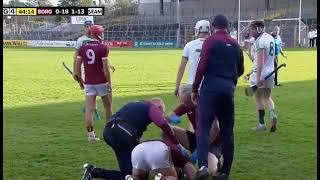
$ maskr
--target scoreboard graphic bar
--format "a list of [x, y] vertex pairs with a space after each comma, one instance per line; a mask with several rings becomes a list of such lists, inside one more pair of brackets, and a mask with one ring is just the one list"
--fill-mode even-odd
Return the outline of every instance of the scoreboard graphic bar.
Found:
[[57, 16], [61, 15], [68, 16], [68, 15], [73, 16], [103, 16], [104, 14], [104, 7], [3, 7], [3, 15], [6, 16], [31, 16], [42, 15], [40, 16], [47, 15], [52, 15]]

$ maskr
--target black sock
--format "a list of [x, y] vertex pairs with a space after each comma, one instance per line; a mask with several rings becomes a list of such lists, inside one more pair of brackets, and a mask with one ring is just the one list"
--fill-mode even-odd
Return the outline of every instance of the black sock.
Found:
[[264, 124], [264, 122], [265, 110], [264, 109], [262, 110], [258, 110], [259, 114], [259, 122], [260, 124]]
[[87, 127], [87, 131], [90, 132], [94, 131], [93, 130], [93, 128], [94, 127], [91, 126]]

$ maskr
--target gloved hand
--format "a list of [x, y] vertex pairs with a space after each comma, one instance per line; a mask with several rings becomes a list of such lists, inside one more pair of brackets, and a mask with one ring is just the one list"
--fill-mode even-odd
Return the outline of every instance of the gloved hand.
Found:
[[195, 165], [197, 161], [198, 157], [197, 156], [197, 149], [191, 154], [190, 159], [193, 165], [194, 164]]
[[179, 124], [181, 121], [180, 117], [176, 115], [173, 115], [169, 117], [169, 123], [172, 124]]
[[177, 147], [178, 148], [181, 155], [187, 157], [189, 157], [189, 153], [187, 149], [186, 149], [180, 144], [178, 144]]

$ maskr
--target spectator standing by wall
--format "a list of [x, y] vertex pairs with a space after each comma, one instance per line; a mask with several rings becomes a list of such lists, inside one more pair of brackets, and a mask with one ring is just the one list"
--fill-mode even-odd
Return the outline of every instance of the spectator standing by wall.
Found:
[[314, 32], [312, 27], [308, 33], [309, 45], [309, 47], [314, 47]]

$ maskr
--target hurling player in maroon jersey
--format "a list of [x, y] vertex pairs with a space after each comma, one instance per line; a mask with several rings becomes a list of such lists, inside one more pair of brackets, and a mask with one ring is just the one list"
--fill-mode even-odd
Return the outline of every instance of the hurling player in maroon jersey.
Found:
[[[74, 73], [73, 75], [74, 79], [80, 82], [83, 82], [86, 99], [86, 110], [85, 112], [86, 126], [88, 133], [88, 141], [92, 142], [100, 139], [96, 138], [93, 127], [93, 113], [96, 106], [96, 96], [100, 96], [102, 100], [105, 109], [106, 119], [110, 118], [112, 114], [112, 106], [111, 81], [110, 66], [109, 68], [108, 56], [109, 50], [107, 46], [102, 43], [104, 30], [102, 26], [98, 25], [94, 25], [89, 28], [89, 33], [91, 40], [85, 44], [80, 47], [78, 55], [75, 63], [74, 64]], [[81, 67], [82, 63], [84, 66], [84, 82], [82, 79]]]

